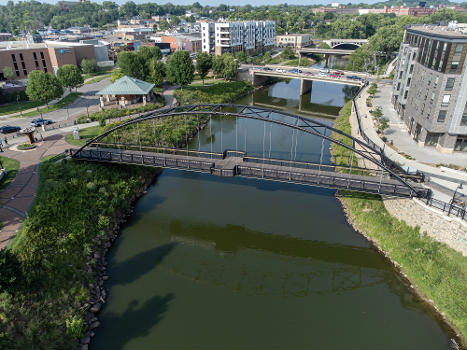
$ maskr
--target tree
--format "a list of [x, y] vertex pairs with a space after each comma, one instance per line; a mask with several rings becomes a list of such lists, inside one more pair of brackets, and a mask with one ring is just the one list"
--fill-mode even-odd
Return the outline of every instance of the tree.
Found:
[[223, 58], [224, 64], [223, 75], [224, 79], [228, 80], [232, 80], [237, 77], [238, 69], [238, 63], [230, 53], [225, 53]]
[[47, 103], [56, 98], [61, 97], [63, 93], [63, 89], [61, 83], [56, 77], [49, 73], [45, 73], [41, 71], [37, 70], [35, 71], [31, 71], [28, 76], [28, 82], [26, 92], [30, 100], [39, 102], [43, 101]]
[[263, 61], [266, 65], [267, 64], [272, 60], [272, 56], [270, 52], [266, 52], [263, 56]]
[[158, 60], [162, 59], [162, 53], [159, 47], [155, 46], [140, 46], [136, 52], [140, 57], [142, 57], [145, 62], [149, 62], [150, 60], [154, 58]]
[[289, 59], [294, 59], [295, 57], [293, 50], [288, 46], [286, 46], [280, 54], [282, 59], [291, 60]]
[[63, 87], [71, 89], [76, 88], [84, 84], [84, 80], [80, 71], [75, 65], [64, 65], [58, 69], [56, 75]]
[[158, 28], [160, 31], [164, 31], [168, 29], [169, 29], [169, 25], [167, 21], [164, 19], [162, 19], [159, 24], [158, 27]]
[[192, 82], [194, 74], [194, 67], [188, 51], [177, 51], [168, 58], [167, 63], [167, 82], [173, 83], [183, 86], [188, 84]]
[[327, 43], [323, 42], [321, 42], [318, 46], [318, 48], [325, 49], [329, 49], [331, 48]]
[[2, 71], [4, 76], [7, 80], [11, 80], [16, 76], [15, 72], [11, 67], [7, 66], [5, 66]]
[[80, 64], [82, 72], [86, 74], [92, 73], [97, 71], [98, 68], [97, 65], [96, 61], [93, 59], [83, 58]]
[[246, 56], [245, 52], [241, 51], [239, 51], [236, 55], [237, 60], [241, 63], [244, 63], [246, 60]]
[[212, 56], [209, 54], [205, 52], [201, 52], [196, 55], [196, 67], [197, 71], [201, 78], [203, 82], [203, 87], [204, 85], [204, 80], [212, 66]]
[[121, 78], [125, 75], [119, 67], [112, 72], [110, 80], [112, 83]]
[[153, 83], [157, 86], [161, 86], [162, 85], [165, 74], [165, 68], [164, 63], [159, 60], [152, 58], [149, 63], [149, 75], [147, 80], [152, 83]]
[[177, 26], [180, 21], [180, 18], [177, 16], [171, 16], [170, 21], [170, 25], [175, 26]]
[[224, 64], [224, 60], [222, 56], [214, 56], [212, 60], [212, 66], [213, 74], [218, 77], [219, 76], [223, 76]]
[[143, 80], [145, 80], [148, 74], [148, 70], [147, 63], [143, 58], [135, 52], [124, 51], [124, 52], [119, 53], [117, 59], [117, 63], [119, 68], [123, 74], [128, 76]]
[[376, 83], [372, 83], [370, 87], [368, 88], [367, 92], [371, 95], [375, 95], [377, 91], [377, 85]]

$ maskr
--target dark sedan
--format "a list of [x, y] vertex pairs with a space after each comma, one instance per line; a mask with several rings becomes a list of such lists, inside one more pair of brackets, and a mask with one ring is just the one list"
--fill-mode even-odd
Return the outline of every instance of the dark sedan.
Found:
[[52, 124], [53, 122], [52, 120], [48, 119], [42, 119], [38, 118], [31, 121], [31, 126], [38, 127], [44, 125]]
[[4, 133], [3, 134], [16, 132], [21, 130], [21, 128], [17, 126], [12, 126], [7, 125], [0, 127], [0, 133]]

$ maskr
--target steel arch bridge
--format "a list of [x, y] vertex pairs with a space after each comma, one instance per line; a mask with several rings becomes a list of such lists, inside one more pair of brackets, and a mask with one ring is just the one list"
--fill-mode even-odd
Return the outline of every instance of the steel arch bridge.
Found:
[[[430, 198], [430, 190], [406, 179], [387, 163], [387, 159], [381, 151], [350, 135], [321, 122], [290, 113], [261, 107], [232, 104], [199, 104], [195, 105], [174, 106], [149, 112], [136, 118], [130, 119], [92, 139], [78, 150], [70, 150], [73, 159], [81, 160], [103, 162], [135, 164], [200, 172], [221, 176], [237, 176], [348, 190], [381, 194], [402, 197], [415, 197]], [[177, 116], [192, 116], [208, 118], [210, 126], [212, 116], [222, 116], [253, 119], [290, 128], [295, 132], [301, 132], [306, 135], [313, 135], [322, 139], [320, 163], [269, 158], [264, 156], [264, 138], [263, 141], [263, 157], [251, 157], [244, 151], [227, 149], [222, 152], [213, 152], [211, 142], [211, 151], [191, 150], [180, 147], [162, 147], [156, 144], [150, 146], [134, 143], [108, 142], [109, 137], [128, 127]], [[352, 151], [352, 158], [348, 165], [322, 164], [324, 140]], [[186, 134], [183, 144], [188, 145], [189, 138], [208, 124], [199, 123], [191, 135]], [[369, 166], [354, 165], [354, 159], [364, 160]], [[338, 133], [347, 142], [343, 142], [335, 137]]]

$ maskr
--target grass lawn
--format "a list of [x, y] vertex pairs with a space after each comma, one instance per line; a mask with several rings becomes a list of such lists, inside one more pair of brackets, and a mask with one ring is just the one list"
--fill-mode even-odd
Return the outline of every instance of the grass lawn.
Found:
[[5, 157], [0, 156], [0, 160], [2, 163], [7, 172], [6, 176], [0, 181], [0, 191], [4, 189], [14, 178], [15, 177], [19, 167], [19, 163], [17, 160]]
[[103, 132], [103, 127], [97, 126], [92, 126], [94, 127], [83, 128], [85, 129], [80, 129], [79, 132], [81, 138], [78, 140], [73, 139], [73, 134], [68, 134], [66, 137], [66, 141], [71, 144], [80, 147], [85, 145], [88, 141], [97, 136]]
[[[82, 94], [77, 92], [73, 92], [68, 95], [59, 101], [57, 103], [41, 109], [39, 110], [43, 113], [45, 113], [50, 112], [55, 110], [60, 109], [74, 102], [74, 101]], [[41, 114], [37, 111], [32, 111], [34, 112], [25, 113], [21, 116], [26, 117], [30, 117], [35, 116]]]
[[93, 84], [101, 81], [111, 76], [111, 74], [105, 74], [89, 80], [84, 83], [85, 84]]
[[39, 106], [43, 105], [44, 103], [43, 102], [25, 101], [21, 101], [21, 102], [4, 105], [0, 106], [0, 116], [2, 115], [6, 115], [11, 114]]
[[101, 68], [96, 72], [84, 74], [82, 74], [84, 80], [88, 79], [89, 78], [103, 75], [107, 75], [107, 74], [112, 72], [115, 69], [112, 67], [105, 67]]

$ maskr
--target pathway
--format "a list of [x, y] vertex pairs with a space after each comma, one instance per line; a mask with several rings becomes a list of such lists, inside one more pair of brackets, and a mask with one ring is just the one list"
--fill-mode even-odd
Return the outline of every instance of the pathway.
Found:
[[0, 192], [0, 220], [3, 226], [0, 232], [0, 249], [4, 248], [15, 235], [26, 215], [32, 205], [35, 198], [39, 179], [39, 167], [40, 159], [48, 155], [62, 153], [71, 146], [65, 140], [63, 135], [51, 135], [46, 137], [42, 143], [36, 149], [29, 151], [15, 151], [8, 149], [2, 155], [19, 160], [20, 163], [18, 171], [15, 177], [7, 187]]

